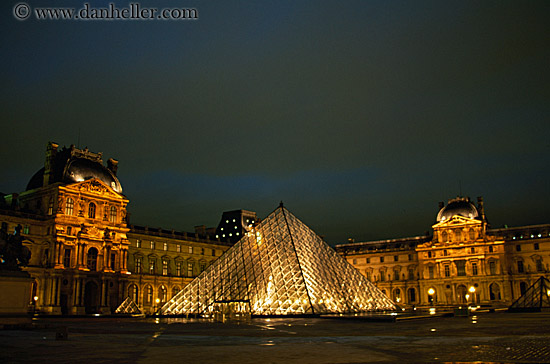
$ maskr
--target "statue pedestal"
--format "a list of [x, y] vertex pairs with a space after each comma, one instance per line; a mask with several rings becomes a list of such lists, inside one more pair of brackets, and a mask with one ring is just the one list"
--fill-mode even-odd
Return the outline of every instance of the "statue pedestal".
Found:
[[30, 302], [31, 302], [30, 294], [32, 279], [27, 272], [19, 271], [0, 271], [0, 316], [21, 315], [27, 315]]

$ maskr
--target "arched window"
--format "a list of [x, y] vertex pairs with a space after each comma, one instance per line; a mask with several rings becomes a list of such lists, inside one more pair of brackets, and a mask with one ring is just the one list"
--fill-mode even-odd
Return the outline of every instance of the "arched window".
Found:
[[469, 232], [469, 239], [471, 240], [475, 240], [475, 233], [474, 229], [470, 229]]
[[96, 271], [97, 269], [97, 261], [98, 251], [97, 249], [92, 247], [88, 250], [87, 259], [87, 265], [89, 270], [92, 271]]
[[96, 207], [95, 203], [91, 202], [89, 205], [88, 212], [88, 217], [94, 220], [96, 211]]
[[165, 303], [167, 300], [167, 290], [162, 284], [159, 289], [159, 295], [160, 303]]
[[447, 242], [448, 239], [448, 235], [446, 231], [443, 231], [441, 234], [442, 242]]
[[109, 221], [112, 223], [116, 223], [117, 211], [117, 210], [115, 206], [111, 206], [110, 210]]
[[393, 292], [393, 300], [398, 303], [401, 301], [401, 293], [399, 288], [396, 288]]
[[147, 285], [144, 290], [144, 301], [146, 305], [151, 305], [153, 301], [153, 289], [151, 285]]
[[524, 282], [520, 282], [520, 294], [522, 295], [526, 292], [527, 288], [527, 284]]
[[498, 284], [494, 283], [492, 283], [489, 287], [490, 295], [490, 299], [491, 301], [495, 300], [499, 300], [501, 299], [500, 288]]
[[176, 296], [178, 294], [180, 290], [179, 286], [174, 286], [172, 289], [172, 297]]
[[66, 200], [65, 213], [67, 215], [72, 216], [74, 211], [74, 202], [72, 198], [70, 197], [69, 196]]
[[467, 292], [466, 286], [462, 285], [459, 285], [456, 290], [457, 294], [457, 300], [459, 304], [466, 304], [467, 302], [466, 296]]
[[137, 285], [133, 284], [131, 286], [130, 284], [128, 291], [128, 295], [132, 300], [134, 303], [138, 304], [139, 295], [139, 291]]
[[462, 231], [458, 229], [457, 228], [454, 232], [455, 237], [455, 241], [458, 242], [462, 241]]
[[409, 303], [413, 303], [416, 302], [416, 293], [415, 288], [409, 288], [408, 291], [408, 301]]

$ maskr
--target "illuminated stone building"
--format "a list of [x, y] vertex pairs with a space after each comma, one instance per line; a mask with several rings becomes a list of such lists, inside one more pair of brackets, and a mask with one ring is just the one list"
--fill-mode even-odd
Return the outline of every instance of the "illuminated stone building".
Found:
[[111, 313], [129, 295], [144, 312], [153, 312], [161, 302], [165, 302], [224, 251], [230, 247], [229, 243], [192, 233], [183, 233], [128, 225], [126, 208], [129, 201], [122, 193], [122, 187], [117, 177], [118, 162], [112, 158], [107, 161], [107, 166], [103, 165], [102, 154], [72, 147], [60, 149], [56, 143], [48, 143], [44, 166], [31, 179], [24, 192], [5, 195], [0, 200], [0, 219], [2, 228], [12, 232], [17, 224], [23, 227], [24, 244], [31, 250], [31, 261], [26, 269], [34, 279], [31, 296], [33, 300], [31, 308], [47, 314]]
[[490, 305], [494, 307], [508, 306], [519, 297], [541, 276], [550, 277], [550, 224], [497, 229], [489, 228], [481, 197], [476, 207], [468, 198], [450, 199], [446, 206], [441, 202], [432, 235], [377, 241], [343, 244], [336, 246], [338, 252], [393, 300], [403, 306], [456, 306], [467, 304]]

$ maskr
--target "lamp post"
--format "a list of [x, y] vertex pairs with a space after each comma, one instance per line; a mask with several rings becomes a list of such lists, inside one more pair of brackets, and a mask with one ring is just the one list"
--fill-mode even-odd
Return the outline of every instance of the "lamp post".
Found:
[[155, 314], [158, 314], [158, 310], [161, 308], [159, 307], [160, 299], [158, 298], [156, 298], [155, 303], [156, 303], [155, 308]]
[[433, 305], [434, 301], [433, 294], [434, 296], [435, 292], [434, 288], [429, 288], [428, 291], [429, 298], [429, 302]]
[[476, 288], [474, 286], [470, 286], [469, 291], [471, 294], [472, 300], [472, 304], [476, 303], [475, 302], [475, 294]]

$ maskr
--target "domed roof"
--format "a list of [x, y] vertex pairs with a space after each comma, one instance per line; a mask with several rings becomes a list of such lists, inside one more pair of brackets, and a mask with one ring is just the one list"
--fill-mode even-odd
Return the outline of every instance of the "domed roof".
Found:
[[[116, 175], [113, 171], [102, 164], [101, 155], [89, 152], [86, 150], [82, 151], [71, 146], [71, 148], [65, 149], [56, 154], [51, 163], [51, 169], [48, 184], [59, 182], [67, 184], [88, 180], [93, 178], [97, 178], [118, 193], [122, 193], [122, 187]], [[44, 182], [44, 174], [45, 168], [42, 168], [33, 175], [27, 186], [27, 190], [29, 190], [42, 187]]]
[[448, 220], [453, 216], [457, 215], [472, 219], [480, 217], [478, 211], [474, 204], [472, 204], [468, 198], [457, 197], [457, 198], [449, 200], [447, 206], [443, 207], [439, 212], [437, 216], [437, 222], [440, 222]]
[[75, 158], [70, 161], [65, 169], [64, 178], [64, 182], [71, 183], [83, 181], [95, 178], [100, 180], [117, 192], [121, 193], [122, 189], [120, 183], [114, 174], [108, 169], [100, 163], [82, 158]]

